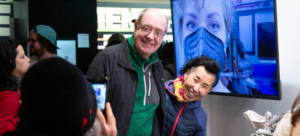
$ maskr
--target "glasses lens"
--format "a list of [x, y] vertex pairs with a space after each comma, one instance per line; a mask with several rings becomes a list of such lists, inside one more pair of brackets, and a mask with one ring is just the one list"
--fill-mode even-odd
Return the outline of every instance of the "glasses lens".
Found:
[[163, 32], [156, 32], [156, 36], [157, 38], [161, 38], [163, 34], [161, 33]]
[[[152, 28], [148, 26], [144, 26], [140, 27], [143, 33], [148, 35], [149, 34], [152, 32]], [[162, 31], [155, 31], [154, 34], [155, 37], [158, 38], [162, 38], [164, 34], [164, 32]]]
[[144, 26], [143, 25], [142, 30], [144, 33], [148, 33], [151, 32], [151, 28], [148, 26]]
[[39, 40], [29, 39], [27, 39], [27, 42], [34, 43]]

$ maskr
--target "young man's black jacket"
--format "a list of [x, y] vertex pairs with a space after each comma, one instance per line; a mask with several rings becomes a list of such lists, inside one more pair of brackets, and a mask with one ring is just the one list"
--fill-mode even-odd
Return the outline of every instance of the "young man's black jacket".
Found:
[[[110, 82], [109, 88], [107, 92], [108, 98], [107, 102], [110, 102], [114, 114], [116, 118], [117, 128], [118, 132], [118, 136], [122, 136], [127, 135], [129, 128], [134, 106], [136, 95], [138, 81], [138, 77], [137, 73], [135, 69], [132, 65], [130, 61], [128, 49], [128, 43], [126, 39], [120, 44], [109, 47], [102, 51], [95, 57], [93, 61], [89, 67], [87, 72], [87, 76], [96, 77], [108, 77]], [[159, 93], [160, 99], [160, 103], [156, 110], [154, 114], [152, 133], [151, 135], [157, 136], [161, 136], [162, 134], [163, 123], [165, 115], [165, 108], [166, 94], [164, 86], [164, 80], [163, 67], [160, 60], [151, 65], [152, 67], [152, 71], [155, 82]]]

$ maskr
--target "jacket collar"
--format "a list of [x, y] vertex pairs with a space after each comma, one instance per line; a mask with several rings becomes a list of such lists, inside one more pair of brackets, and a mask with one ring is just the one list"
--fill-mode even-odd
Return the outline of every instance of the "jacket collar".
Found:
[[125, 68], [133, 70], [135, 70], [135, 69], [132, 65], [130, 61], [128, 49], [128, 43], [127, 39], [125, 40], [121, 43], [121, 47], [119, 51], [119, 55], [120, 53], [118, 60], [118, 64], [124, 67]]
[[[166, 82], [165, 81], [165, 86], [167, 90], [166, 89], [167, 94], [172, 94], [168, 96], [172, 97], [172, 99], [176, 99], [176, 103], [180, 106], [184, 103], [182, 102], [177, 101], [176, 97], [174, 96], [174, 92], [175, 90], [173, 85], [173, 81], [175, 80], [170, 80]], [[201, 106], [201, 100], [197, 100], [199, 101], [192, 102], [188, 102], [186, 106], [187, 109], [190, 110], [194, 109]]]

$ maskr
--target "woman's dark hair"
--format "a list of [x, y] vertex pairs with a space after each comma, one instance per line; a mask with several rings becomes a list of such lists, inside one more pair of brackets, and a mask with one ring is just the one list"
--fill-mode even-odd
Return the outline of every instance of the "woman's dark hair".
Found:
[[295, 127], [296, 126], [296, 122], [299, 120], [300, 116], [300, 110], [299, 106], [300, 102], [300, 93], [299, 93], [293, 104], [291, 111], [292, 116], [291, 119], [291, 124]]
[[[215, 87], [219, 80], [219, 77], [220, 67], [217, 61], [212, 59], [211, 58], [204, 55], [200, 56], [202, 57], [199, 57], [192, 59], [185, 64], [185, 66], [180, 69], [180, 75], [183, 76], [187, 71], [193, 69], [191, 68], [195, 68], [199, 66], [204, 66], [205, 70], [209, 73], [213, 74], [216, 77], [214, 82], [212, 86], [213, 87]], [[192, 72], [191, 70], [190, 73]]]
[[17, 89], [19, 86], [19, 81], [17, 77], [10, 71], [9, 71], [5, 68], [4, 63], [5, 59], [9, 59], [15, 61], [16, 57], [18, 53], [16, 49], [20, 44], [20, 42], [16, 40], [7, 40], [1, 43], [0, 44], [0, 65], [0, 92], [4, 91], [5, 90], [17, 91]]
[[[41, 46], [46, 47], [46, 48], [49, 52], [53, 54], [57, 54], [57, 51], [58, 47], [52, 44], [49, 40], [38, 34], [37, 35], [37, 39]], [[48, 45], [47, 47], [45, 46]]]

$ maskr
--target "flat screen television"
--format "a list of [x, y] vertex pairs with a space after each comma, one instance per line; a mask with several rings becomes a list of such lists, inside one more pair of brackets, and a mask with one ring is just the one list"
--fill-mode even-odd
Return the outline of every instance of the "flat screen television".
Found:
[[171, 0], [173, 33], [175, 48], [175, 57], [177, 76], [179, 71], [189, 59], [204, 55], [208, 56], [218, 61], [221, 67], [220, 78], [218, 84], [209, 94], [245, 97], [256, 98], [281, 100], [281, 88], [280, 83], [277, 29], [276, 0]]

